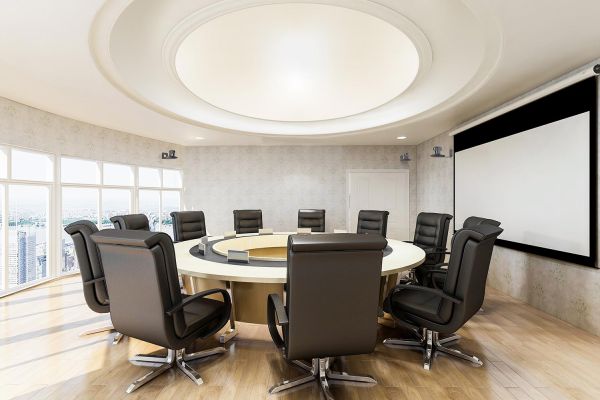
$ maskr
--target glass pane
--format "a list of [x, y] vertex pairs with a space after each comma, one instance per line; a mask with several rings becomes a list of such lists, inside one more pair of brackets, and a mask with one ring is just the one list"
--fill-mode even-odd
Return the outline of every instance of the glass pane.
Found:
[[76, 258], [72, 238], [64, 231], [64, 227], [73, 222], [80, 220], [88, 220], [97, 225], [98, 219], [98, 206], [99, 190], [92, 188], [62, 188], [62, 236], [61, 247], [62, 251], [61, 258], [61, 267], [60, 272], [65, 273], [78, 270], [79, 268]]
[[145, 214], [148, 218], [151, 231], [158, 231], [159, 226], [160, 212], [160, 191], [156, 190], [139, 190], [139, 212]]
[[162, 201], [161, 224], [161, 231], [166, 233], [173, 237], [172, 219], [170, 215], [171, 211], [180, 211], [180, 191], [162, 191]]
[[181, 171], [175, 170], [163, 169], [163, 187], [170, 188], [182, 188], [182, 182]]
[[52, 156], [40, 153], [38, 153], [13, 149], [11, 155], [11, 168], [12, 178], [16, 179], [36, 181], [47, 181], [49, 182], [53, 180], [53, 167]]
[[118, 164], [103, 163], [104, 184], [109, 185], [132, 186], [134, 182], [133, 169], [131, 166]]
[[160, 170], [155, 168], [150, 168], [140, 167], [138, 170], [138, 185], [141, 187], [160, 187], [161, 183]]
[[113, 228], [113, 225], [109, 218], [116, 215], [131, 214], [131, 190], [127, 189], [102, 189], [102, 228]]
[[9, 284], [10, 288], [29, 282], [48, 277], [48, 237], [49, 232], [48, 225], [49, 189], [41, 186], [10, 185], [8, 196], [8, 233], [9, 245], [8, 252]]
[[100, 177], [98, 163], [94, 161], [84, 160], [69, 158], [61, 158], [61, 181], [65, 183], [73, 183], [96, 184], [100, 184]]
[[7, 153], [8, 149], [4, 147], [0, 147], [0, 178], [7, 178]]

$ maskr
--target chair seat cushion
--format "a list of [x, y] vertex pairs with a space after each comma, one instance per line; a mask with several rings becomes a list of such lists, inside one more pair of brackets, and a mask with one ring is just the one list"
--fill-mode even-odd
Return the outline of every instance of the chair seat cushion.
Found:
[[225, 304], [221, 301], [208, 298], [200, 298], [188, 304], [183, 308], [186, 327], [183, 336], [186, 336], [198, 330], [209, 327], [211, 321], [215, 320], [219, 320], [225, 311]]
[[408, 314], [407, 316], [413, 315], [436, 323], [443, 324], [447, 322], [439, 314], [442, 299], [434, 294], [407, 289], [395, 294], [391, 300], [392, 312], [395, 314]]

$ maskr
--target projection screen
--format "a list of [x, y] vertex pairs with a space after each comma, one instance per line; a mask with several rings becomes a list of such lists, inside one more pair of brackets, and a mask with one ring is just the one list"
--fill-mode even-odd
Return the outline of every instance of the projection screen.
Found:
[[467, 217], [474, 215], [499, 220], [504, 230], [499, 245], [590, 266], [595, 266], [596, 250], [596, 135], [597, 95], [595, 77], [501, 116], [455, 136], [455, 227], [459, 228]]

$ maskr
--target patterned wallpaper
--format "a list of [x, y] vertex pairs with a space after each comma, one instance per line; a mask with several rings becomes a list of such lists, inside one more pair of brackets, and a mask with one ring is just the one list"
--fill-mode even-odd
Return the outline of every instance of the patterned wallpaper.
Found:
[[[326, 230], [346, 227], [346, 169], [410, 169], [410, 226], [414, 227], [414, 218], [416, 207], [416, 183], [414, 146], [222, 146], [218, 147], [189, 147], [185, 149], [184, 166], [184, 201], [187, 209], [200, 209], [205, 211], [208, 231], [216, 234], [233, 229], [233, 209], [262, 208], [264, 226], [280, 230], [295, 230], [297, 225], [297, 209], [302, 208], [326, 208]], [[414, 161], [404, 162], [399, 161], [400, 153], [409, 152]]]
[[43, 111], [0, 97], [0, 144], [7, 144], [42, 151], [96, 160], [135, 164], [149, 166], [180, 168], [182, 160], [164, 160], [160, 158], [162, 152], [171, 149], [181, 152], [180, 146], [135, 135], [100, 127], [53, 114]]
[[[600, 269], [584, 267], [496, 246], [493, 255], [488, 280], [488, 285], [561, 319], [595, 334], [600, 335], [600, 291]], [[429, 158], [433, 145], [442, 145], [445, 153], [452, 146], [452, 138], [446, 135], [441, 135], [417, 146], [417, 211], [432, 211], [453, 213], [453, 164], [451, 160]]]

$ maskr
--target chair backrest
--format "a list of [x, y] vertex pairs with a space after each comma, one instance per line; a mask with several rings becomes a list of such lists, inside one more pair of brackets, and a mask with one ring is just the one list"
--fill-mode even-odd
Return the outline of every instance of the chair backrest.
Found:
[[455, 305], [448, 301], [443, 301], [439, 311], [443, 319], [448, 319], [449, 331], [453, 332], [458, 329], [476, 313], [483, 304], [487, 277], [495, 241], [504, 229], [488, 224], [481, 224], [468, 228], [464, 228], [456, 232], [452, 239], [451, 254], [443, 290], [446, 294], [462, 300], [461, 304]]
[[287, 359], [307, 359], [369, 353], [373, 351], [377, 340], [377, 323], [379, 288], [382, 264], [383, 250], [388, 242], [380, 235], [347, 234], [299, 235], [291, 235], [288, 240], [287, 275], [287, 290], [286, 305], [289, 322], [284, 334], [286, 343], [285, 350]]
[[325, 232], [325, 209], [300, 209], [298, 212], [298, 228], [311, 228], [312, 232]]
[[[434, 251], [443, 252], [446, 247], [450, 222], [454, 216], [448, 214], [438, 213], [420, 212], [417, 217], [416, 226], [413, 243], [414, 244], [424, 249], [435, 249], [429, 251]], [[444, 258], [444, 254], [427, 254], [424, 265], [434, 265], [443, 262]]]
[[175, 344], [184, 334], [186, 327], [183, 311], [177, 312], [170, 318], [165, 312], [182, 302], [173, 243], [170, 237], [165, 233], [134, 230], [104, 230], [91, 236], [98, 246], [105, 273], [108, 292], [111, 298], [111, 319], [116, 330], [122, 334], [168, 348], [176, 348]]
[[88, 284], [91, 280], [104, 278], [104, 273], [97, 246], [91, 239], [91, 235], [99, 231], [96, 225], [90, 221], [84, 220], [80, 220], [67, 225], [64, 229], [72, 238], [83, 284], [84, 297], [89, 308], [98, 313], [108, 313], [110, 310], [108, 293], [106, 289], [106, 283], [102, 280]]
[[113, 224], [115, 229], [120, 230], [137, 230], [150, 231], [149, 222], [147, 216], [144, 214], [131, 214], [125, 215], [114, 216], [109, 219]]
[[467, 228], [482, 224], [487, 224], [499, 227], [501, 224], [500, 222], [495, 220], [481, 217], [473, 216], [466, 218], [463, 224], [463, 228]]
[[240, 233], [258, 233], [259, 229], [263, 229], [262, 210], [233, 210], [234, 218], [234, 228], [235, 232]]
[[206, 231], [205, 216], [203, 211], [185, 211], [183, 212], [171, 212], [171, 216], [173, 220], [173, 224], [174, 240], [178, 242], [187, 240], [200, 238], [207, 235]]
[[387, 232], [387, 224], [389, 213], [388, 211], [370, 210], [360, 210], [358, 215], [357, 234], [378, 234], [386, 238]]

